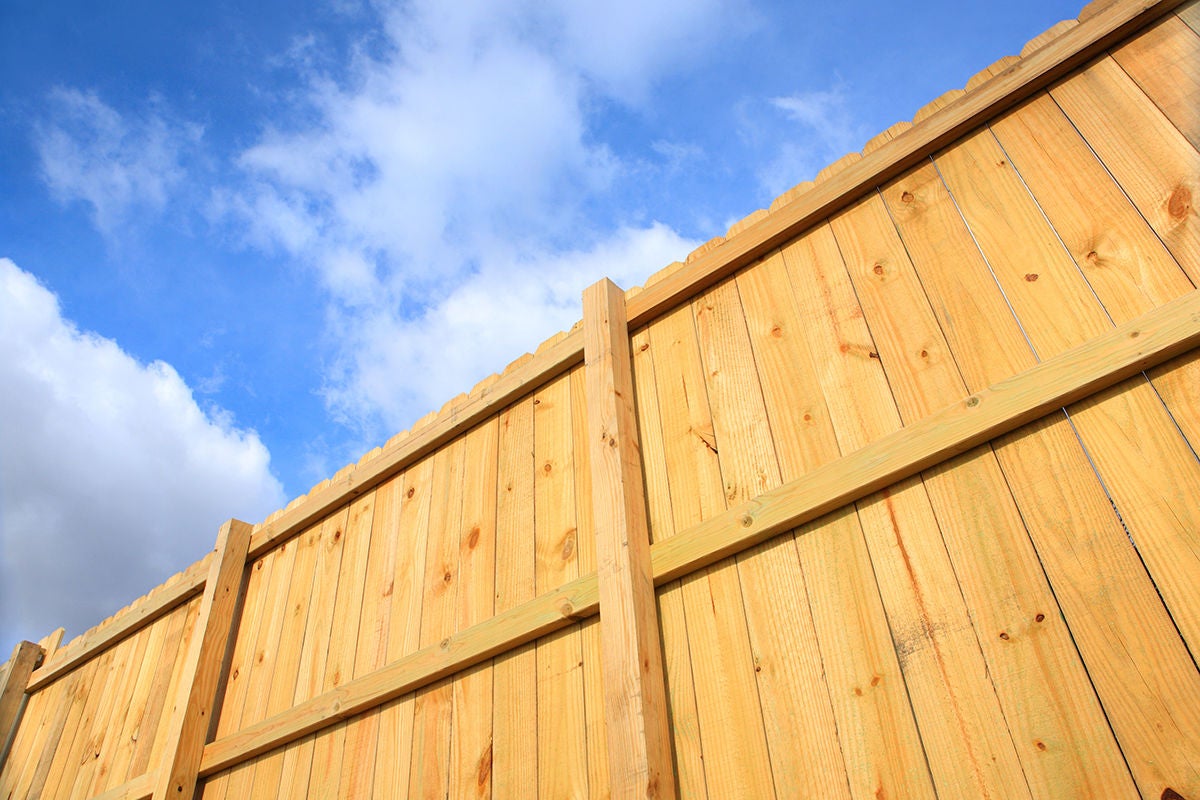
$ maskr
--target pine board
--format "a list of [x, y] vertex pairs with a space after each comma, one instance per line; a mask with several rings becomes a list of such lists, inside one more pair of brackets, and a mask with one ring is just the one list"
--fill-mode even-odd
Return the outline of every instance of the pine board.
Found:
[[[711, 797], [771, 797], [775, 794], [742, 600], [741, 580], [735, 559], [727, 559], [683, 578], [682, 587], [707, 790]], [[687, 305], [652, 323], [649, 333], [670, 491], [672, 521], [675, 530], [683, 530], [726, 509], [725, 495], [716, 452], [719, 445], [715, 440], [692, 311]]]
[[[745, 610], [776, 796], [784, 797], [793, 792], [829, 798], [849, 797], [849, 788], [818, 647], [806, 587], [793, 536], [789, 533], [749, 550], [737, 557]], [[781, 484], [780, 472], [736, 282], [730, 280], [718, 285], [693, 302], [693, 306], [726, 499], [735, 506]]]
[[[933, 790], [882, 605], [856, 511], [853, 507], [797, 529], [795, 541], [808, 590], [808, 598], [833, 710], [850, 793], [855, 798], [896, 797], [933, 797]], [[759, 264], [738, 274], [737, 282], [783, 481], [799, 480], [809, 469], [838, 458], [838, 443], [803, 332], [804, 322], [793, 293], [782, 253], [775, 253]]]

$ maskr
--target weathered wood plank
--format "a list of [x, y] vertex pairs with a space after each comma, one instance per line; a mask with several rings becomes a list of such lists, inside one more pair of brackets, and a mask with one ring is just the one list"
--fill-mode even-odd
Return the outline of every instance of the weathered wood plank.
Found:
[[251, 531], [251, 525], [231, 519], [223, 525], [218, 535], [198, 612], [196, 627], [199, 633], [190, 644], [185, 662], [179, 702], [169, 720], [167, 729], [168, 757], [159, 771], [153, 794], [159, 800], [171, 797], [190, 797], [195, 790], [201, 756], [213, 721], [220, 673], [234, 622], [240, 595]]
[[591, 492], [601, 616], [600, 627], [609, 773], [613, 795], [625, 798], [676, 797], [654, 585], [649, 556], [650, 546], [634, 405], [634, 393], [624, 294], [613, 282], [605, 280], [586, 289], [583, 298], [587, 407], [587, 445], [591, 468]]
[[25, 703], [26, 691], [31, 674], [42, 661], [46, 651], [36, 643], [24, 641], [16, 645], [9, 660], [0, 672], [0, 769], [3, 769], [8, 750], [10, 739], [15, 737], [22, 709]]

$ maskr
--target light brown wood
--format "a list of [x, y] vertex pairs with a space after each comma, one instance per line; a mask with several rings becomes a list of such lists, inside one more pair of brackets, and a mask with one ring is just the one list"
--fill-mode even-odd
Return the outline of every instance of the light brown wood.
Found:
[[195, 626], [200, 635], [195, 636], [187, 652], [179, 701], [167, 725], [168, 759], [160, 769], [153, 794], [156, 799], [191, 797], [195, 790], [201, 756], [213, 721], [218, 683], [238, 604], [252, 526], [238, 520], [229, 520], [222, 527], [218, 535]]
[[[534, 496], [535, 580], [538, 591], [544, 593], [578, 578], [578, 531], [576, 515], [573, 459], [576, 451], [573, 445], [570, 377], [564, 375], [534, 394], [534, 441], [535, 463]], [[536, 653], [537, 671], [538, 790], [540, 796], [581, 798], [589, 795], [582, 639], [577, 625], [538, 640]]]
[[[768, 748], [776, 796], [849, 797], [849, 785], [811, 611], [805, 577], [801, 569], [793, 535], [786, 534], [738, 555], [738, 569], [742, 583], [742, 598], [759, 699], [759, 713]], [[737, 283], [731, 279], [714, 287], [692, 303], [725, 498], [730, 505], [752, 499], [783, 482]]]
[[[981, 648], [1027, 781], [1034, 796], [1134, 796], [1135, 790], [1083, 665], [1027, 529], [1046, 524], [1023, 490], [1012, 497], [1010, 485], [1033, 477], [990, 448], [978, 448], [970, 457], [951, 461], [925, 473], [925, 482], [938, 511], [957, 582], [968, 604]], [[935, 167], [928, 165], [884, 187], [881, 193], [917, 273], [911, 276], [928, 296], [927, 308], [909, 318], [925, 317], [926, 336], [950, 352], [959, 374], [941, 388], [920, 374], [900, 378], [924, 382], [931, 401], [946, 400], [963, 391], [961, 380], [977, 386], [981, 362], [1000, 375], [1034, 363], [1015, 321]], [[1077, 487], [1095, 482], [1091, 473], [1058, 474], [1056, 482]], [[1032, 459], [1023, 469], [1045, 469]], [[975, 322], [983, 317], [993, 322], [985, 329]], [[984, 183], [970, 191], [987, 192]]]
[[[458, 557], [458, 578], [454, 612], [454, 631], [460, 631], [491, 618], [494, 614], [496, 563], [496, 493], [498, 446], [498, 420], [493, 417], [464, 435], [464, 468], [460, 522], [456, 529]], [[491, 797], [492, 775], [492, 721], [493, 677], [491, 664], [486, 662], [456, 676], [452, 688], [452, 737], [450, 742], [449, 797], [486, 798]]]
[[[495, 608], [497, 614], [508, 612], [535, 597], [535, 542], [530, 534], [534, 521], [534, 494], [533, 397], [527, 397], [500, 414], [498, 436]], [[496, 657], [493, 669], [493, 712], [492, 789], [493, 797], [518, 799], [537, 796], [537, 710], [528, 699], [537, 696], [535, 645], [526, 644]]]
[[[1067, 403], [1092, 394], [1148, 367], [1200, 346], [1200, 292], [1194, 292], [1097, 339], [981, 391], [910, 426], [811, 471], [803, 481], [792, 482], [653, 544], [651, 553], [656, 585], [684, 576], [783, 532], [830, 512], [1034, 420]], [[388, 665], [382, 669], [206, 746], [200, 774], [208, 775], [375, 706], [597, 613], [598, 603], [595, 575], [586, 575]]]
[[[1195, 148], [1200, 149], [1200, 36], [1177, 15], [1170, 15], [1112, 52], [1113, 57], [1155, 103], [1163, 113]], [[1192, 3], [1191, 9], [1198, 8]]]
[[592, 492], [601, 617], [600, 623], [609, 773], [614, 798], [672, 798], [676, 797], [654, 585], [649, 556], [650, 545], [634, 405], [632, 372], [623, 291], [605, 279], [584, 291], [583, 303], [588, 423], [588, 452], [591, 462]]
[[[599, 617], [592, 617], [579, 625], [583, 665], [585, 730], [588, 755], [588, 797], [604, 800], [610, 796], [610, 777], [605, 715], [604, 684], [602, 676], [601, 632]], [[582, 456], [573, 459], [579, 574], [595, 573], [598, 567], [592, 492], [592, 467], [590, 458]], [[578, 369], [570, 372], [572, 439], [581, 445], [589, 440], [587, 414], [586, 370]]]
[[1200, 285], [1200, 212], [1194, 199], [1200, 185], [1200, 154], [1112, 58], [1102, 58], [1050, 90], [1050, 94], [1160, 238], [1195, 285]]
[[177, 581], [170, 582], [153, 591], [130, 609], [107, 620], [59, 649], [55, 655], [34, 672], [30, 680], [29, 691], [37, 691], [123, 638], [152, 623], [202, 592], [209, 569], [211, 556], [207, 556], [188, 568]]
[[26, 696], [26, 691], [30, 676], [45, 656], [45, 650], [39, 645], [32, 642], [24, 641], [16, 645], [9, 660], [0, 671], [0, 769], [3, 769], [12, 739], [15, 738]]
[[[663, 657], [670, 714], [676, 782], [679, 796], [689, 798], [707, 798], [695, 689], [682, 586], [678, 580], [664, 585], [658, 594], [660, 625], [663, 642]], [[666, 460], [651, 346], [647, 328], [642, 328], [631, 336], [632, 355], [641, 455], [648, 506], [647, 519], [651, 541], [660, 541], [674, 534]]]
[[685, 298], [712, 285], [858, 199], [874, 187], [897, 176], [933, 152], [1072, 71], [1104, 49], [1172, 11], [1182, 0], [1136, 0], [1115, 4], [1058, 37], [1053, 42], [1024, 58], [1013, 68], [873, 151], [862, 159], [724, 243], [691, 262], [689, 269], [644, 289], [629, 302], [629, 320], [632, 327], [656, 318]]
[[142, 775], [95, 795], [90, 796], [90, 800], [150, 800], [152, 796], [152, 775]]
[[653, 545], [652, 552], [656, 584], [690, 573], [802, 523], [811, 520], [1039, 418], [1056, 409], [1200, 345], [1200, 291], [1195, 291], [1099, 338], [973, 394], [958, 403], [810, 472], [803, 481], [789, 484], [696, 525], [684, 533]]
[[[774, 795], [768, 745], [765, 736], [744, 609], [741, 576], [734, 558], [693, 574], [687, 574], [681, 584], [689, 647], [695, 655], [691, 663], [706, 788], [710, 797], [770, 797]], [[648, 332], [655, 377], [666, 469], [670, 477], [670, 510], [674, 530], [683, 531], [726, 510], [726, 503], [715, 439], [692, 310], [689, 303], [652, 324]], [[652, 552], [677, 540], [682, 533], [655, 542]]]
[[[933, 797], [933, 788], [888, 627], [858, 514], [852, 506], [796, 530], [794, 539], [803, 571], [810, 608], [837, 728], [837, 738], [845, 764], [846, 777], [852, 797]], [[736, 276], [783, 481], [801, 480], [808, 471], [838, 458], [839, 447], [811, 353], [803, 315], [795, 297], [803, 289], [790, 279], [782, 253], [775, 253], [762, 263]]]

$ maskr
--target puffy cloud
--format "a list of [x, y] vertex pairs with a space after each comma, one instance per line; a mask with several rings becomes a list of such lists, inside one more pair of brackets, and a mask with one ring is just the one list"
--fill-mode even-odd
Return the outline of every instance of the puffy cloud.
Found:
[[300, 58], [296, 68], [307, 75], [309, 91], [303, 108], [289, 107], [238, 160], [243, 182], [215, 198], [214, 209], [244, 224], [248, 242], [289, 253], [315, 271], [328, 297], [326, 397], [333, 412], [373, 438], [390, 434], [577, 318], [582, 287], [607, 274], [632, 283], [686, 253], [690, 243], [663, 225], [626, 219], [605, 200], [616, 185], [635, 191], [633, 173], [591, 129], [589, 112], [598, 103], [635, 103], [688, 53], [733, 24], [730, 2], [628, 4], [628, 14], [602, 4], [517, 2], [430, 2], [378, 7], [386, 45], [360, 48], [354, 64], [336, 80]]
[[416, 409], [432, 410], [457, 393], [469, 390], [479, 379], [500, 369], [523, 352], [530, 351], [557, 330], [566, 330], [579, 319], [582, 289], [605, 275], [627, 287], [696, 246], [666, 227], [658, 224], [645, 228], [623, 228], [589, 250], [493, 261], [414, 315], [403, 315], [393, 308], [377, 307], [364, 318], [359, 310], [350, 311], [340, 320], [346, 348], [325, 392], [330, 405], [343, 418], [369, 430], [376, 421], [383, 426], [371, 433], [384, 436], [408, 426]]
[[225, 518], [261, 519], [285, 500], [281, 486], [269, 470], [269, 453], [254, 432], [237, 429], [223, 410], [199, 408], [189, 388], [171, 366], [163, 362], [139, 363], [111, 340], [80, 330], [63, 317], [56, 296], [11, 261], [0, 257], [0, 385], [0, 538], [0, 640], [38, 638], [61, 624], [74, 636], [205, 554]]
[[35, 143], [43, 179], [57, 200], [65, 205], [79, 200], [90, 206], [95, 227], [108, 238], [135, 212], [146, 210], [159, 211], [167, 204], [171, 192], [186, 176], [181, 160], [185, 151], [195, 146], [203, 133], [198, 126], [172, 123], [151, 104], [151, 111], [135, 119], [124, 116], [90, 92], [61, 88], [51, 93], [49, 101], [50, 114], [35, 125]]

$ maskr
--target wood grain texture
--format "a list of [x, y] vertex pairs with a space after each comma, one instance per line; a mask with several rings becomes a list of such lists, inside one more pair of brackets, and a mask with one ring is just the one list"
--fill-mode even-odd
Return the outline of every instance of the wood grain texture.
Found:
[[613, 796], [623, 798], [676, 798], [655, 592], [649, 558], [650, 544], [634, 403], [634, 393], [624, 294], [613, 282], [605, 280], [585, 289], [583, 300], [587, 403], [587, 445], [591, 468], [591, 493], [601, 617], [600, 627], [609, 772]]
[[[499, 417], [498, 444], [495, 612], [502, 614], [535, 597], [535, 542], [531, 533], [534, 523], [534, 492], [533, 397], [527, 397], [503, 412]], [[537, 708], [529, 700], [537, 695], [535, 645], [529, 644], [512, 650], [494, 659], [493, 710], [492, 791], [495, 798], [523, 798], [537, 796]]]
[[[1133, 794], [1134, 788], [1032, 542], [1027, 527], [1059, 536], [1022, 492], [1004, 503], [1013, 482], [1026, 483], [1041, 466], [1036, 461], [1020, 462], [990, 449], [978, 451], [974, 460], [988, 463], [957, 468], [953, 482], [941, 476], [959, 462], [949, 462], [926, 474], [931, 493], [944, 493], [943, 506], [958, 506], [978, 516], [966, 527], [947, 527], [946, 543], [955, 560], [956, 575], [966, 597], [1030, 786], [1036, 795], [1119, 796]], [[1014, 318], [932, 163], [884, 187], [881, 194], [917, 271], [937, 326], [968, 388], [985, 384], [988, 377], [1017, 371], [1036, 363]], [[1092, 474], [1061, 474], [1060, 483], [1090, 488], [1103, 500]], [[986, 329], [976, 324], [979, 318], [992, 321]]]
[[[837, 729], [837, 738], [851, 797], [933, 797], [933, 789], [875, 579], [856, 509], [851, 505], [842, 511], [799, 528], [793, 536], [803, 571], [815, 631]], [[795, 295], [803, 295], [807, 304], [818, 300], [790, 278], [782, 253], [776, 253], [760, 264], [738, 274], [737, 283], [783, 481], [801, 480], [808, 471], [839, 458], [838, 443], [818, 374], [804, 330], [804, 318]]]
[[[1112, 51], [1112, 56], [1122, 68], [1142, 89], [1191, 144], [1200, 150], [1200, 36], [1177, 15], [1170, 15]], [[1196, 4], [1190, 3], [1188, 9], [1194, 11]]]
[[8, 743], [11, 737], [15, 737], [26, 695], [29, 677], [45, 656], [45, 650], [36, 643], [26, 641], [16, 644], [9, 660], [0, 670], [0, 769], [3, 769], [8, 750]]
[[160, 768], [153, 795], [160, 800], [170, 797], [189, 797], [194, 793], [202, 754], [216, 711], [218, 682], [235, 620], [252, 526], [238, 520], [230, 520], [223, 525], [218, 536], [195, 625], [197, 631], [189, 648], [184, 663], [178, 703], [167, 723], [167, 759]]
[[1200, 195], [1200, 154], [1112, 58], [1101, 58], [1051, 89], [1050, 94], [1190, 278], [1194, 285], [1200, 285], [1200, 215], [1194, 198]]
[[[539, 595], [578, 578], [578, 534], [575, 503], [570, 379], [565, 375], [534, 393], [535, 502], [535, 581]], [[538, 761], [539, 795], [568, 798], [588, 797], [588, 769], [582, 644], [579, 629], [572, 627], [539, 640], [536, 652], [537, 667]]]
[[[658, 591], [658, 612], [663, 643], [663, 658], [670, 717], [676, 787], [680, 798], [707, 798], [699, 725], [682, 587], [679, 581], [671, 581]], [[651, 346], [647, 328], [643, 327], [631, 336], [632, 360], [642, 465], [648, 505], [647, 520], [651, 541], [663, 540], [675, 533], [671, 511], [670, 492]]]
[[[807, 589], [793, 536], [785, 535], [738, 555], [750, 650], [753, 656], [762, 722], [769, 750], [776, 795], [783, 798], [791, 793], [832, 798], [849, 796], [849, 787], [811, 613]], [[730, 505], [748, 500], [781, 484], [781, 475], [736, 281], [726, 281], [698, 297], [693, 307], [725, 496]]]
[[[773, 797], [774, 788], [742, 598], [741, 579], [736, 561], [729, 559], [693, 574], [681, 573], [684, 610], [687, 618], [688, 644], [693, 654], [692, 668], [707, 790], [712, 797]], [[691, 306], [684, 306], [650, 325], [649, 332], [667, 472], [670, 476], [670, 511], [674, 529], [681, 531], [724, 512], [726, 503], [714, 431]], [[651, 552], [676, 542], [678, 535], [656, 541]]]

